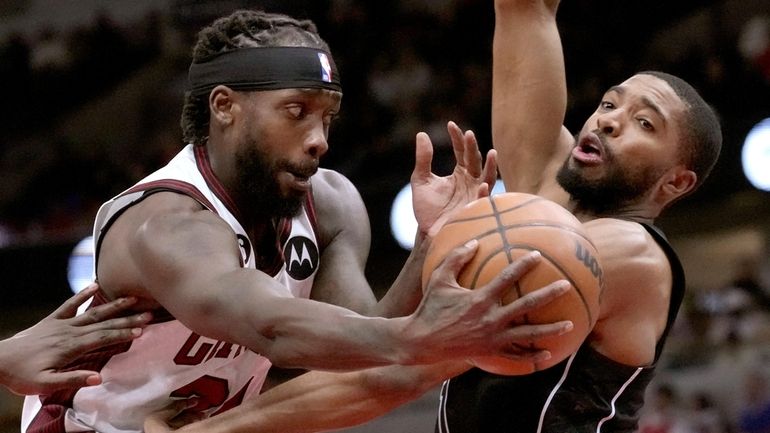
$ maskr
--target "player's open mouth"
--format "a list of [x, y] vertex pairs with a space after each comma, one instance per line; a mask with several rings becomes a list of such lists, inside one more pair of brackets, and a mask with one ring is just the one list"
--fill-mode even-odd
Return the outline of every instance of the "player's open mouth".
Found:
[[598, 164], [602, 162], [603, 149], [603, 145], [599, 137], [593, 133], [587, 133], [579, 139], [578, 144], [573, 148], [572, 155], [575, 159], [585, 164]]
[[304, 190], [308, 190], [310, 187], [310, 179], [316, 170], [314, 168], [313, 170], [299, 171], [288, 171], [284, 172], [288, 175], [292, 189]]

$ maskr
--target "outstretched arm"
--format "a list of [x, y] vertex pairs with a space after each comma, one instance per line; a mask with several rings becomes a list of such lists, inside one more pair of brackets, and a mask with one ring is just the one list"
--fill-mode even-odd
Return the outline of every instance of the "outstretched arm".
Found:
[[[270, 432], [293, 433], [304, 433], [328, 431], [359, 425], [389, 412], [402, 404], [418, 398], [438, 383], [469, 368], [470, 364], [455, 361], [426, 366], [389, 366], [344, 373], [336, 373], [312, 371], [245, 402], [241, 405], [215, 417], [187, 425], [179, 429], [177, 433], [264, 433]], [[145, 420], [145, 433], [165, 433], [173, 431], [173, 427], [189, 421], [184, 410], [189, 404], [185, 401], [178, 401], [164, 411], [152, 415]]]
[[[504, 292], [539, 259], [533, 256], [513, 264], [511, 271], [482, 290], [467, 290], [457, 284], [456, 275], [475, 253], [475, 245], [460, 247], [438, 268], [422, 302], [412, 315], [391, 319], [361, 316], [348, 309], [311, 300], [291, 297], [281, 283], [258, 270], [240, 268], [240, 256], [234, 234], [228, 225], [211, 212], [202, 209], [193, 199], [174, 193], [158, 192], [131, 207], [117, 219], [105, 236], [100, 253], [99, 279], [103, 286], [133, 284], [144, 289], [180, 321], [199, 334], [245, 346], [265, 356], [278, 366], [324, 370], [347, 370], [392, 364], [427, 364], [445, 360], [485, 355], [519, 357], [521, 353], [511, 353], [514, 342], [565, 332], [567, 322], [532, 327], [511, 325], [528, 309], [529, 305], [499, 304]], [[125, 244], [128, 253], [123, 260], [105, 260], [109, 253], [116, 254]], [[563, 292], [558, 286], [545, 291], [558, 295]]]
[[422, 268], [431, 237], [435, 235], [454, 212], [479, 197], [488, 195], [496, 180], [496, 151], [490, 150], [484, 161], [473, 131], [463, 131], [453, 122], [448, 122], [447, 129], [452, 144], [455, 157], [455, 167], [452, 173], [446, 176], [438, 176], [432, 172], [433, 146], [429, 136], [422, 132], [418, 133], [415, 140], [415, 164], [410, 180], [414, 213], [418, 226], [414, 246], [406, 263], [395, 282], [378, 304], [378, 311], [391, 315], [394, 311], [403, 314], [410, 314], [419, 303], [422, 297], [422, 287], [421, 280]]
[[551, 0], [495, 0], [495, 26], [493, 44], [492, 123], [493, 144], [499, 155], [499, 169], [507, 190], [537, 194], [553, 188], [555, 173], [554, 169], [563, 162], [571, 140], [570, 134], [563, 126], [567, 100], [565, 69], [561, 43], [556, 22], [556, 12], [559, 2]]
[[33, 326], [5, 340], [0, 341], [0, 383], [6, 386], [12, 391], [19, 394], [48, 394], [59, 389], [96, 385], [101, 383], [101, 377], [97, 372], [84, 370], [62, 371], [68, 364], [78, 356], [95, 349], [131, 340], [141, 335], [142, 327], [152, 318], [149, 313], [116, 318], [119, 314], [124, 312], [137, 301], [133, 298], [121, 298], [89, 310], [83, 314], [76, 316], [77, 308], [88, 300], [98, 289], [97, 284], [92, 284], [68, 300], [52, 313]]
[[[333, 430], [360, 424], [386, 413], [402, 404], [417, 398], [443, 380], [467, 370], [471, 365], [463, 360], [448, 360], [431, 365], [417, 366], [388, 366], [343, 373], [312, 371], [278, 386], [225, 413], [185, 427], [179, 431], [188, 433], [203, 432], [213, 433], [262, 432], [303, 433]], [[165, 410], [148, 417], [144, 429], [149, 433], [162, 433], [171, 431], [172, 426], [183, 425], [192, 421], [185, 409], [193, 406], [194, 402], [178, 401]], [[536, 308], [552, 299], [569, 286], [561, 282], [550, 286], [559, 290], [539, 290], [532, 292], [513, 302], [520, 311]], [[506, 269], [496, 280], [508, 280], [519, 277], [526, 269], [526, 259], [516, 261], [517, 265]], [[537, 334], [534, 327], [523, 326], [517, 329], [524, 333]], [[520, 355], [543, 359], [548, 357], [547, 353]]]
[[497, 172], [497, 155], [495, 150], [490, 150], [484, 162], [473, 131], [463, 131], [453, 122], [448, 122], [447, 129], [451, 139], [456, 162], [455, 168], [450, 175], [441, 177], [432, 172], [433, 147], [429, 135], [420, 132], [416, 138], [415, 165], [411, 178], [411, 185], [414, 211], [420, 236], [432, 236], [436, 234], [453, 213], [477, 198], [488, 195], [496, 180]]

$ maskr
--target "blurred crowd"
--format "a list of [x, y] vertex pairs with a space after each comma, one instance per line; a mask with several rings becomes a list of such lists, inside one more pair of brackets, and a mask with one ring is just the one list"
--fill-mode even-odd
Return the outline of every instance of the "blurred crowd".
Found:
[[[90, 24], [69, 30], [42, 27], [33, 31], [13, 32], [0, 41], [0, 82], [5, 83], [4, 102], [0, 107], [4, 133], [0, 140], [0, 247], [75, 241], [89, 234], [96, 206], [163, 164], [182, 146], [178, 122], [193, 36], [202, 24], [237, 7], [254, 6], [313, 19], [330, 45], [341, 73], [345, 91], [341, 116], [332, 128], [331, 147], [323, 165], [343, 172], [358, 185], [377, 226], [384, 196], [392, 197], [407, 181], [412, 167], [413, 139], [417, 131], [428, 131], [436, 147], [436, 170], [449, 170], [452, 163], [445, 126], [448, 119], [475, 131], [483, 149], [490, 148], [491, 44], [494, 17], [490, 0], [370, 1], [342, 0], [201, 2], [177, 0], [135, 22], [118, 22], [103, 12]], [[698, 87], [719, 112], [725, 124], [725, 150], [707, 194], [730, 193], [744, 186], [734, 173], [720, 177], [719, 170], [733, 170], [746, 124], [770, 115], [770, 15], [753, 14], [736, 22], [724, 22], [730, 2], [619, 2], [599, 0], [563, 2], [560, 15], [570, 88], [567, 125], [573, 128], [593, 110], [604, 89], [640, 69], [659, 69], [678, 74]], [[766, 280], [753, 273], [762, 268], [761, 262], [737, 265], [735, 283], [718, 291], [696, 291], [686, 305], [661, 377], [655, 382], [640, 433], [770, 432], [770, 392], [765, 365], [770, 365], [770, 351], [757, 350], [767, 341], [770, 300]], [[701, 14], [687, 31], [697, 32], [686, 45], [670, 46], [673, 33], [690, 14]], [[739, 388], [734, 395], [719, 391], [726, 382]], [[684, 382], [688, 374], [707, 379]], [[718, 384], [699, 388], [691, 384]], [[732, 377], [722, 373], [732, 368]]]
[[639, 433], [770, 433], [770, 289], [767, 258], [752, 255], [740, 258], [734, 265], [732, 277], [728, 284], [705, 290], [690, 290], [687, 298], [661, 362], [664, 367], [649, 389]]
[[[369, 2], [351, 0], [246, 2], [242, 1], [195, 2], [178, 0], [149, 13], [139, 22], [114, 22], [107, 13], [100, 13], [90, 25], [64, 31], [43, 26], [32, 32], [12, 33], [0, 42], [0, 79], [7, 85], [6, 102], [0, 109], [5, 127], [0, 143], [0, 165], [7, 179], [0, 187], [0, 245], [45, 242], [55, 239], [82, 237], [98, 204], [164, 162], [180, 146], [178, 120], [190, 44], [195, 31], [211, 18], [240, 6], [258, 6], [313, 19], [332, 48], [343, 78], [345, 93], [342, 115], [333, 128], [331, 149], [324, 164], [346, 174], [361, 187], [364, 195], [404, 185], [410, 171], [413, 136], [420, 130], [428, 131], [438, 148], [447, 143], [446, 120], [454, 120], [463, 127], [475, 129], [483, 148], [489, 148], [490, 52], [494, 15], [489, 3], [470, 0], [438, 0], [419, 2], [396, 0]], [[560, 13], [571, 88], [568, 127], [592, 110], [602, 90], [639, 69], [654, 68], [676, 72], [697, 85], [727, 119], [749, 119], [770, 95], [768, 17], [758, 16], [744, 24], [737, 35], [721, 18], [717, 1], [705, 18], [713, 23], [703, 44], [692, 44], [672, 54], [661, 53], [652, 36], [661, 33], [675, 17], [684, 18], [686, 11], [696, 10], [686, 2], [652, 8], [641, 2], [588, 2], [565, 2]], [[615, 18], [634, 12], [644, 24], [634, 24]], [[730, 150], [730, 128], [726, 128], [727, 158], [734, 157]], [[131, 106], [123, 101], [127, 97], [142, 98]], [[642, 28], [650, 38], [634, 36]], [[99, 110], [99, 103], [112, 109]], [[79, 126], [84, 117], [91, 121]]]

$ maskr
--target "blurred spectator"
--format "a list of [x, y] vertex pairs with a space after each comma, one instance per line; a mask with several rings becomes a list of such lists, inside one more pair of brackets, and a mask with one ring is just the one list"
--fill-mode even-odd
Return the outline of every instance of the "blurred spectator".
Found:
[[770, 81], [770, 16], [764, 15], [758, 15], [749, 19], [743, 27], [738, 42], [738, 49], [746, 60], [759, 70], [762, 75], [766, 80]]
[[646, 404], [640, 417], [639, 426], [639, 433], [695, 433], [688, 422], [688, 418], [676, 390], [672, 385], [661, 383], [654, 388]]
[[770, 389], [767, 376], [761, 370], [753, 370], [747, 374], [744, 382], [745, 392], [743, 403], [743, 408], [739, 415], [739, 423], [740, 433], [770, 433]]
[[722, 411], [717, 408], [714, 401], [711, 396], [704, 392], [698, 391], [691, 396], [691, 404], [692, 404], [688, 418], [692, 429], [692, 433], [730, 433], [730, 428], [729, 423]]
[[712, 344], [724, 344], [728, 338], [736, 338], [743, 341], [756, 341], [764, 339], [770, 331], [770, 297], [760, 277], [760, 259], [755, 256], [746, 256], [739, 258], [734, 267], [734, 275], [730, 283], [715, 290], [704, 291], [697, 296], [696, 307], [708, 315], [709, 319], [708, 337]]
[[44, 28], [40, 33], [36, 41], [32, 50], [31, 63], [32, 69], [37, 73], [44, 73], [51, 70], [56, 71], [65, 70], [71, 66], [72, 58], [67, 42], [66, 36], [61, 34], [53, 28]]

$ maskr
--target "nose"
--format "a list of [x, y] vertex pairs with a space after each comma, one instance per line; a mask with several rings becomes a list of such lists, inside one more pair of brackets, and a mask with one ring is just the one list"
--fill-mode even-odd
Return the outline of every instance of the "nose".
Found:
[[621, 126], [620, 118], [621, 114], [619, 109], [606, 113], [600, 114], [597, 119], [597, 126], [600, 131], [609, 136], [613, 136], [618, 134], [620, 132]]
[[324, 155], [328, 150], [328, 142], [327, 140], [328, 130], [322, 121], [319, 124], [315, 126], [309, 131], [305, 144], [305, 149], [306, 153], [317, 159]]

